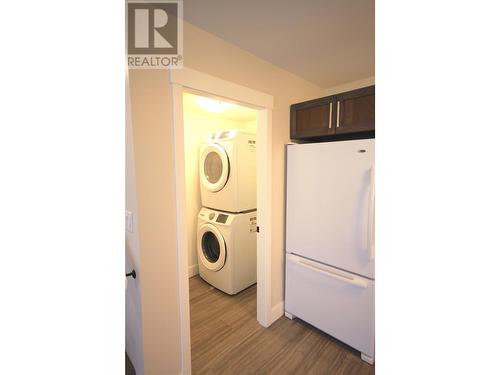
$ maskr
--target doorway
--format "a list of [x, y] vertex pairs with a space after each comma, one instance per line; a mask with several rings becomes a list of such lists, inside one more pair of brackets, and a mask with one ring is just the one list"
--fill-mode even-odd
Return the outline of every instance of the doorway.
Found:
[[191, 348], [189, 298], [189, 275], [195, 272], [194, 267], [189, 271], [189, 234], [188, 225], [189, 221], [186, 191], [186, 172], [184, 122], [184, 94], [188, 93], [249, 108], [257, 112], [257, 133], [256, 137], [257, 151], [257, 224], [259, 233], [257, 235], [257, 299], [256, 304], [257, 308], [256, 317], [261, 326], [268, 327], [275, 319], [271, 307], [271, 237], [272, 233], [271, 208], [272, 187], [271, 180], [272, 151], [271, 134], [273, 98], [267, 94], [187, 68], [169, 71], [170, 85], [173, 102], [174, 135], [175, 143], [175, 165], [177, 209], [177, 240], [179, 296], [181, 327], [182, 363], [183, 373], [191, 373]]
[[251, 329], [257, 326], [256, 290], [257, 274], [256, 253], [257, 249], [256, 152], [258, 146], [256, 142], [258, 114], [257, 110], [222, 100], [184, 91], [183, 97], [184, 149], [185, 167], [188, 245], [188, 259], [192, 372], [202, 373], [210, 366], [213, 358], [233, 344], [243, 341]]
[[[188, 243], [188, 273], [190, 278], [200, 273], [199, 268], [223, 274], [231, 264], [227, 264], [226, 259], [232, 249], [227, 249], [229, 238], [224, 238], [223, 232], [230, 229], [229, 222], [238, 222], [242, 216], [254, 217], [256, 213], [256, 141], [258, 113], [255, 109], [185, 91], [183, 97], [184, 149], [185, 170]], [[215, 279], [214, 286], [233, 294], [229, 289], [233, 285], [225, 285], [223, 279], [220, 286]], [[255, 239], [256, 220], [243, 229], [252, 232]], [[213, 219], [205, 218], [201, 208], [205, 208], [206, 215], [214, 215]], [[253, 264], [253, 274], [256, 281], [256, 264]], [[232, 149], [239, 146], [245, 146], [237, 150]], [[243, 263], [240, 268], [247, 268]], [[236, 165], [239, 160], [241, 165]]]

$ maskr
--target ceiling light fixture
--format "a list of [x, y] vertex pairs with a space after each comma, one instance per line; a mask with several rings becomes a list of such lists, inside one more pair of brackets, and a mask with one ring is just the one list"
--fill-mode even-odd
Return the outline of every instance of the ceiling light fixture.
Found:
[[211, 112], [219, 112], [231, 106], [231, 104], [219, 100], [215, 100], [210, 98], [204, 97], [200, 97], [198, 98], [197, 98], [196, 102], [203, 107], [206, 111]]

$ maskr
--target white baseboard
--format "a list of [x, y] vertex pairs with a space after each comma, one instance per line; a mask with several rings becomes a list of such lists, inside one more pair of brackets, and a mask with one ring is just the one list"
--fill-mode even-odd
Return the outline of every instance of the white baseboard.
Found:
[[190, 278], [198, 274], [199, 274], [198, 265], [199, 264], [194, 264], [196, 265], [189, 266], [188, 271], [189, 278]]
[[271, 320], [270, 324], [274, 323], [277, 320], [282, 316], [284, 315], [284, 301], [280, 301], [280, 302], [273, 306], [271, 310]]

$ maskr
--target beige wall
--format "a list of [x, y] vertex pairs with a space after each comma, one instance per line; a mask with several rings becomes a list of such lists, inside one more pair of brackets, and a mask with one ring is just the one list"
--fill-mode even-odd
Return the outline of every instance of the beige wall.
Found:
[[172, 146], [173, 135], [171, 97], [168, 88], [167, 71], [130, 71], [130, 86], [132, 105], [133, 139], [136, 173], [136, 181], [140, 247], [142, 316], [143, 320], [144, 374], [149, 375], [164, 375], [177, 374], [181, 372], [180, 336], [177, 260], [176, 253], [176, 207], [174, 177], [174, 150]]
[[[130, 74], [137, 186], [137, 200], [140, 220], [139, 225], [141, 256], [141, 282], [145, 375], [176, 374], [181, 372], [179, 329], [179, 311], [177, 289], [177, 278], [174, 165], [173, 134], [171, 100], [166, 71], [134, 70]], [[284, 182], [285, 160], [285, 145], [289, 140], [289, 104], [323, 96], [324, 90], [245, 51], [185, 22], [184, 27], [184, 65], [191, 68], [272, 95], [274, 99], [272, 139], [273, 143], [272, 156], [273, 193], [272, 218], [273, 224], [272, 247], [272, 301], [273, 307], [283, 301], [284, 261], [284, 210], [285, 188]]]
[[375, 77], [369, 77], [367, 78], [358, 80], [351, 82], [346, 83], [332, 87], [328, 89], [326, 89], [323, 95], [326, 96], [348, 91], [353, 90], [359, 88], [370, 86], [375, 84]]
[[207, 112], [203, 115], [191, 113], [184, 111], [184, 132], [186, 192], [188, 243], [188, 263], [190, 276], [198, 274], [197, 244], [197, 226], [198, 214], [201, 208], [201, 202], [199, 172], [199, 148], [201, 143], [207, 141], [213, 132], [219, 130], [237, 129], [255, 134], [257, 127], [257, 111], [255, 111], [255, 120], [242, 122], [228, 119], [219, 113], [211, 113]]

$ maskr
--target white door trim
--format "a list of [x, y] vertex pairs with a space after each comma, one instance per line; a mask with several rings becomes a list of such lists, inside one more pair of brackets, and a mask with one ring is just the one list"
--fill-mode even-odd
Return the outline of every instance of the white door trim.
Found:
[[272, 188], [272, 119], [273, 97], [267, 94], [203, 73], [187, 68], [169, 70], [169, 85], [173, 100], [174, 146], [175, 150], [175, 184], [177, 204], [176, 211], [177, 229], [178, 284], [181, 332], [182, 374], [187, 375], [191, 373], [190, 319], [189, 312], [189, 279], [187, 253], [187, 211], [185, 199], [185, 179], [183, 101], [183, 91], [194, 91], [210, 97], [216, 97], [246, 105], [258, 110], [257, 153], [257, 197], [259, 233], [257, 237], [257, 320], [262, 326], [267, 327], [274, 321], [271, 303], [271, 238], [272, 230], [271, 226]]
[[169, 83], [173, 105], [173, 110], [175, 161], [175, 177], [181, 176], [181, 178], [175, 178], [176, 204], [177, 244], [177, 258], [179, 307], [180, 323], [181, 357], [182, 374], [191, 375], [191, 352], [190, 329], [189, 292], [188, 259], [188, 251], [187, 210], [185, 195], [185, 183], [184, 142], [183, 111], [182, 95], [183, 89], [181, 85]]
[[273, 109], [273, 96], [216, 77], [188, 68], [170, 70], [170, 83], [174, 84], [178, 84], [184, 87], [222, 98], [225, 98], [231, 101], [237, 101], [258, 109]]

